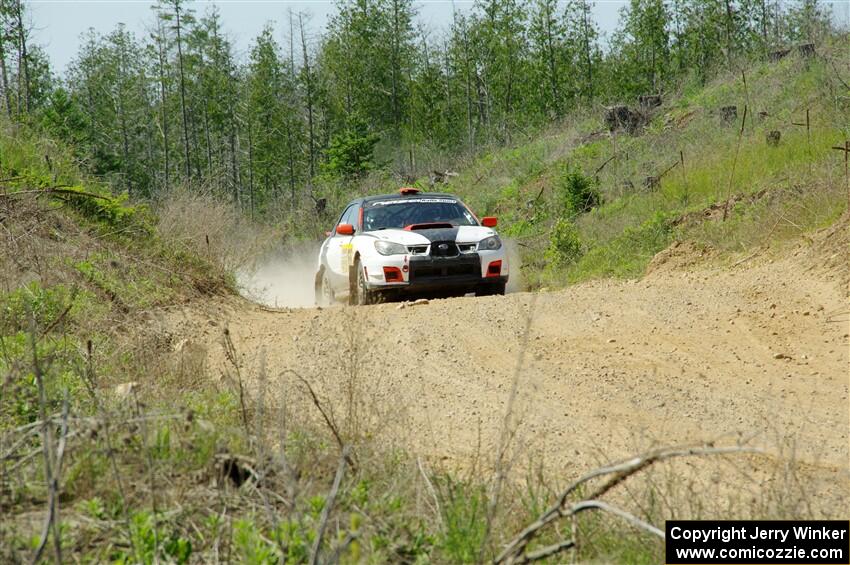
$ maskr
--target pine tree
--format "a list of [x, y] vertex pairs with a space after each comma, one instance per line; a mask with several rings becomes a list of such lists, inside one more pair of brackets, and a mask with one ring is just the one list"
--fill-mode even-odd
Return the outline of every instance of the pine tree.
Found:
[[192, 165], [190, 138], [192, 134], [189, 110], [187, 106], [187, 92], [186, 69], [184, 58], [184, 36], [186, 32], [186, 27], [194, 23], [194, 17], [192, 11], [184, 8], [184, 0], [160, 0], [158, 7], [158, 15], [161, 20], [168, 23], [174, 34], [173, 43], [176, 49], [176, 62], [178, 73], [178, 86], [180, 101], [182, 125], [185, 175], [187, 179], [191, 179], [192, 175], [191, 169]]

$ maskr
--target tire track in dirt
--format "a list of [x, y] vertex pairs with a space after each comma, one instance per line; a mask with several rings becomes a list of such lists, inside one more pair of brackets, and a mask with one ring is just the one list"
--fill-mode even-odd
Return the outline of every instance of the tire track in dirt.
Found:
[[251, 358], [265, 348], [271, 386], [286, 392], [288, 409], [304, 416], [314, 411], [286, 368], [307, 378], [344, 423], [349, 384], [355, 383], [360, 428], [437, 460], [460, 462], [496, 451], [530, 306], [534, 307], [515, 408], [518, 444], [565, 472], [588, 468], [598, 461], [624, 457], [650, 446], [755, 436], [755, 442], [769, 447], [792, 442], [797, 458], [832, 481], [843, 497], [847, 495], [850, 415], [848, 392], [848, 322], [833, 322], [829, 314], [847, 310], [847, 293], [832, 270], [809, 269], [797, 256], [755, 259], [730, 270], [711, 262], [693, 267], [661, 266], [640, 281], [597, 281], [535, 296], [523, 292], [502, 297], [449, 299], [401, 308], [394, 303], [360, 308], [299, 309], [273, 314], [241, 301], [169, 315], [165, 321], [170, 332], [192, 336], [207, 348], [209, 366], [222, 368], [224, 360], [216, 337], [210, 332], [199, 338], [198, 328], [206, 326], [208, 317], [228, 326], [246, 361], [246, 374], [252, 375]]

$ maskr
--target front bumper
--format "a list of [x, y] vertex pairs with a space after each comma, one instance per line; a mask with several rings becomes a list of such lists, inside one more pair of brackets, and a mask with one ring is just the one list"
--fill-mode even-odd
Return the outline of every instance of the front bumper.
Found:
[[408, 255], [384, 256], [364, 262], [367, 273], [367, 285], [369, 289], [389, 294], [409, 295], [414, 294], [438, 294], [443, 293], [458, 294], [475, 291], [485, 286], [505, 284], [509, 277], [509, 267], [506, 254], [503, 248], [495, 251], [481, 251], [474, 253], [462, 253], [452, 257], [436, 257], [429, 255]]

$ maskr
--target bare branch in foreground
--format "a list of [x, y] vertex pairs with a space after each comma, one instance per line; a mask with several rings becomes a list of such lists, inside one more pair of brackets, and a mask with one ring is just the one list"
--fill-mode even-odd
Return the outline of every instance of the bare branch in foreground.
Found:
[[[48, 403], [45, 382], [45, 377], [38, 354], [37, 343], [37, 329], [34, 317], [31, 313], [30, 326], [30, 343], [32, 351], [32, 366], [38, 390], [39, 410], [39, 417], [43, 423], [42, 430], [42, 450], [44, 462], [44, 470], [48, 491], [48, 510], [41, 535], [40, 542], [31, 561], [35, 563], [40, 561], [44, 552], [49, 534], [52, 529], [54, 545], [54, 559], [57, 565], [61, 565], [62, 561], [59, 519], [58, 479], [55, 474], [54, 455], [51, 451], [53, 443], [51, 427], [47, 414]], [[67, 399], [63, 411], [63, 420], [67, 422]]]
[[501, 428], [495, 464], [495, 481], [490, 502], [487, 508], [485, 527], [480, 546], [478, 560], [482, 563], [492, 529], [493, 521], [499, 505], [503, 483], [507, 473], [505, 459], [509, 447], [517, 432], [518, 424], [514, 417], [514, 405], [519, 392], [519, 383], [528, 347], [529, 336], [536, 306], [537, 294], [532, 294], [527, 314], [519, 352], [514, 370], [511, 387]]
[[322, 541], [336, 496], [340, 487], [346, 464], [348, 458], [349, 446], [345, 446], [342, 451], [339, 463], [332, 487], [325, 502], [316, 536], [309, 561], [310, 565], [317, 565]]
[[417, 463], [418, 469], [426, 484], [434, 502], [436, 512], [441, 529], [444, 527], [442, 511], [436, 491], [434, 486], [427, 474], [422, 463], [421, 457], [417, 456]]
[[308, 391], [313, 403], [319, 411], [343, 453], [346, 462], [356, 471], [357, 467], [353, 459], [349, 454], [349, 450], [345, 445], [339, 431], [322, 405], [316, 393], [308, 381], [292, 369], [286, 369], [290, 372], [304, 384]]
[[[634, 525], [658, 535], [659, 530], [633, 516], [596, 499], [604, 495], [631, 476], [658, 462], [669, 459], [682, 457], [744, 453], [762, 453], [760, 449], [745, 446], [715, 447], [708, 445], [679, 448], [669, 448], [652, 451], [608, 466], [595, 469], [572, 483], [561, 493], [557, 502], [546, 511], [534, 522], [517, 535], [495, 559], [493, 563], [527, 563], [532, 556], [543, 551], [526, 554], [525, 549], [541, 530], [551, 523], [560, 519], [574, 516], [582, 511], [594, 508], [612, 513]], [[569, 507], [566, 501], [580, 486], [594, 479], [610, 475], [614, 475], [588, 495], [587, 499]], [[574, 546], [574, 540], [567, 544], [558, 544], [562, 551]], [[547, 554], [534, 560], [542, 559], [551, 554]]]

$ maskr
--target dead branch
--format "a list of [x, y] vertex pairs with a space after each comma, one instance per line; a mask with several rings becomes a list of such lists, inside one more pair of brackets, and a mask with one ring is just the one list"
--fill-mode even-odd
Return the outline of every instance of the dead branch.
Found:
[[32, 360], [33, 372], [37, 383], [39, 403], [39, 415], [44, 424], [42, 428], [42, 450], [44, 461], [45, 478], [48, 489], [48, 509], [39, 544], [33, 557], [32, 563], [37, 563], [41, 560], [49, 534], [52, 528], [54, 540], [54, 557], [57, 564], [61, 564], [61, 539], [58, 518], [58, 482], [54, 472], [53, 457], [51, 453], [52, 437], [51, 429], [47, 415], [47, 396], [44, 375], [38, 354], [36, 335], [37, 331], [35, 319], [31, 316], [30, 325], [30, 343], [32, 350]]
[[570, 514], [574, 515], [587, 510], [601, 510], [612, 514], [624, 520], [637, 528], [642, 529], [650, 533], [663, 539], [665, 538], [665, 533], [658, 528], [644, 521], [629, 513], [602, 501], [594, 500], [586, 500], [571, 507]]
[[[599, 510], [611, 513], [633, 525], [663, 539], [665, 538], [665, 533], [654, 526], [638, 518], [632, 514], [601, 501], [593, 500], [587, 500], [574, 505], [565, 514], [574, 520], [579, 513], [589, 510]], [[569, 539], [544, 547], [533, 552], [522, 555], [517, 561], [511, 563], [530, 563], [551, 557], [568, 549], [576, 548], [577, 544], [575, 539]], [[575, 538], [575, 530], [572, 535]]]
[[536, 305], [537, 296], [535, 292], [532, 296], [526, 318], [522, 340], [514, 371], [511, 388], [501, 429], [495, 466], [496, 475], [492, 498], [488, 505], [484, 532], [479, 551], [479, 561], [483, 562], [485, 549], [492, 529], [492, 523], [499, 505], [502, 486], [507, 472], [504, 461], [508, 449], [517, 431], [514, 422], [514, 404], [519, 392], [519, 382], [528, 346], [530, 332]]
[[46, 336], [51, 331], [65, 318], [74, 304], [75, 299], [78, 291], [78, 287], [75, 287], [72, 292], [71, 297], [67, 306], [54, 321], [43, 330], [40, 337], [42, 338]]
[[358, 537], [357, 533], [348, 532], [346, 536], [337, 546], [334, 550], [333, 554], [328, 559], [326, 563], [330, 564], [334, 564], [339, 562], [342, 552], [346, 550]]
[[835, 64], [834, 60], [830, 59], [829, 59], [831, 67], [832, 67], [835, 74], [835, 76], [840, 83], [846, 88], [850, 91], [850, 84], [844, 81], [839, 72]]
[[275, 308], [262, 305], [257, 305], [257, 308], [262, 311], [273, 313], [277, 313], [288, 314], [292, 313], [292, 310], [288, 308]]
[[736, 147], [735, 151], [729, 179], [727, 193], [722, 220], [725, 222], [727, 220], [731, 195], [735, 172], [739, 155], [741, 143], [744, 132], [748, 110], [748, 107], [745, 103], [741, 127], [737, 139]]
[[756, 251], [745, 257], [735, 262], [732, 266], [732, 267], [736, 267], [744, 263], [757, 256], [761, 251], [761, 249], [757, 249]]
[[[153, 539], [154, 545], [153, 549], [154, 561], [158, 563], [159, 549], [160, 546], [158, 524], [158, 508], [156, 492], [155, 472], [153, 458], [150, 448], [146, 445], [148, 441], [148, 430], [147, 425], [143, 422], [141, 427], [147, 470], [151, 499]], [[139, 400], [137, 388], [133, 387], [131, 390], [135, 413], [137, 417], [141, 416], [141, 404]]]
[[69, 401], [68, 391], [66, 388], [63, 404], [60, 432], [60, 439], [57, 447], [56, 462], [56, 471], [57, 477], [61, 477], [62, 466], [67, 442], [68, 435]]
[[239, 389], [239, 396], [242, 420], [246, 435], [250, 437], [251, 433], [250, 426], [245, 399], [245, 393], [238, 359], [234, 345], [231, 338], [229, 328], [224, 328], [224, 342], [225, 356], [235, 369], [237, 377], [237, 382]]
[[340, 487], [348, 458], [349, 446], [346, 445], [342, 450], [336, 474], [330, 491], [325, 502], [316, 536], [309, 561], [310, 565], [317, 565], [322, 541], [334, 502]]
[[540, 189], [537, 195], [533, 201], [532, 203], [532, 207], [536, 206], [538, 202], [542, 196], [547, 186], [547, 185], [544, 184]]
[[[679, 448], [669, 448], [652, 451], [609, 466], [599, 468], [592, 471], [570, 484], [560, 495], [557, 502], [543, 513], [537, 520], [528, 526], [514, 538], [493, 562], [498, 563], [529, 562], [518, 558], [524, 554], [525, 549], [541, 530], [554, 521], [574, 515], [576, 506], [585, 509], [591, 508], [590, 502], [600, 509], [597, 499], [603, 496], [631, 476], [658, 462], [673, 458], [710, 455], [720, 455], [738, 453], [761, 453], [760, 449], [743, 446], [719, 447], [705, 445]], [[586, 500], [571, 506], [567, 506], [568, 497], [584, 484], [594, 479], [612, 475], [606, 482], [590, 493]], [[605, 511], [613, 508], [606, 505]], [[532, 554], [526, 554], [526, 559]]]
[[[56, 463], [57, 491], [58, 489], [58, 477], [61, 477], [61, 468], [65, 450], [68, 427], [69, 399], [67, 390], [66, 390], [63, 404], [62, 415], [62, 422], [60, 434], [60, 440], [57, 448]], [[40, 559], [46, 546], [47, 540], [51, 527], [58, 518], [54, 513], [51, 508], [43, 526], [40, 541], [33, 559], [33, 563], [37, 563]], [[57, 563], [61, 563], [61, 548], [57, 544], [55, 547]], [[54, 536], [56, 531], [54, 528]]]
[[657, 177], [659, 180], [661, 179], [681, 163], [678, 160], [658, 175]]
[[511, 562], [513, 563], [520, 564], [529, 563], [545, 559], [564, 551], [572, 548], [576, 545], [574, 540], [566, 540], [540, 549], [531, 553], [523, 555], [520, 559]]
[[417, 457], [417, 466], [426, 484], [435, 504], [435, 508], [441, 528], [442, 529], [444, 527], [442, 513], [438, 497], [434, 486], [427, 474], [422, 464], [421, 457]]
[[615, 153], [607, 159], [598, 167], [596, 169], [594, 173], [594, 176], [598, 175], [605, 167], [617, 157], [617, 154]]
[[[39, 195], [60, 194], [64, 195], [79, 196], [110, 201], [111, 197], [88, 192], [68, 189], [71, 185], [57, 185], [57, 186], [40, 189], [26, 190], [10, 192], [5, 192], [0, 194], [0, 198], [11, 198], [17, 196], [32, 194]], [[11, 187], [0, 187], [7, 190]]]
[[290, 372], [304, 384], [308, 391], [313, 403], [319, 411], [328, 427], [331, 431], [341, 450], [343, 451], [346, 462], [352, 467], [352, 470], [356, 471], [357, 467], [355, 463], [349, 454], [339, 432], [322, 405], [310, 383], [298, 373], [291, 369], [285, 370]]

